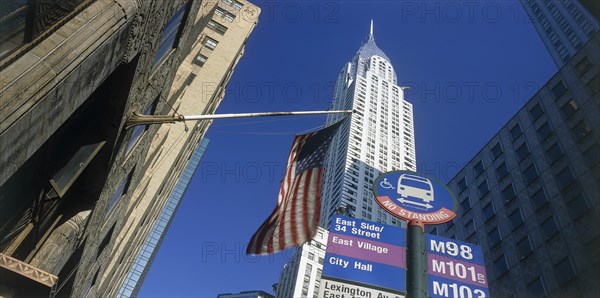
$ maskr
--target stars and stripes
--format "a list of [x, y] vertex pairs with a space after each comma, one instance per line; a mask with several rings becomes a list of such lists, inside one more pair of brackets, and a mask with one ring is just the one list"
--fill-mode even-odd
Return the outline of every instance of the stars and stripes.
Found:
[[319, 222], [321, 203], [321, 188], [323, 181], [323, 164], [328, 147], [342, 120], [323, 129], [307, 134], [296, 136], [293, 142], [287, 165], [286, 173], [282, 181], [278, 197], [277, 205], [271, 214], [252, 237], [247, 248], [247, 254], [263, 255], [277, 252], [306, 242], [313, 238], [316, 232]]

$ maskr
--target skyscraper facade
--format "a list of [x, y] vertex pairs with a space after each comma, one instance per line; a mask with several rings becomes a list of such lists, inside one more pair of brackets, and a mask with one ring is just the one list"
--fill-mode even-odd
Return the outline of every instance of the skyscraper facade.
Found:
[[[395, 170], [416, 170], [416, 161], [412, 104], [405, 100], [403, 88], [397, 85], [397, 77], [391, 62], [387, 55], [376, 45], [371, 24], [371, 30], [367, 40], [360, 48], [352, 60], [343, 67], [336, 82], [332, 107], [336, 110], [351, 109], [355, 111], [350, 120], [343, 123], [333, 140], [325, 162], [325, 176], [322, 194], [321, 227], [315, 240], [317, 245], [308, 243], [298, 248], [292, 260], [283, 270], [277, 290], [278, 297], [316, 296], [319, 290], [324, 250], [327, 240], [327, 229], [332, 216], [341, 210], [348, 216], [375, 221], [401, 227], [402, 221], [390, 215], [373, 201], [372, 187], [373, 181], [380, 173]], [[334, 123], [342, 119], [341, 115], [329, 115], [325, 125]]]
[[147, 237], [143, 245], [137, 253], [137, 256], [132, 257], [133, 263], [126, 275], [121, 286], [118, 289], [115, 296], [121, 298], [138, 296], [137, 294], [141, 288], [144, 279], [151, 266], [153, 260], [157, 253], [163, 239], [169, 226], [172, 221], [180, 203], [183, 198], [201, 160], [203, 155], [207, 148], [209, 140], [204, 137], [190, 158], [183, 173], [177, 182], [168, 200], [162, 209], [158, 218], [154, 224], [150, 233]]
[[598, 297], [600, 293], [600, 230], [596, 228], [600, 222], [600, 33], [597, 34], [564, 64], [564, 65], [486, 145], [468, 163], [448, 184], [458, 196], [460, 209], [456, 218], [446, 224], [429, 228], [430, 233], [478, 244], [483, 247], [490, 292], [491, 297]]
[[598, 20], [588, 8], [595, 7], [597, 8], [597, 4], [592, 4], [590, 0], [563, 0], [559, 1], [541, 0], [520, 0], [521, 3], [535, 27], [556, 65], [560, 68], [588, 42], [600, 28], [600, 24]]
[[211, 121], [125, 127], [126, 120], [135, 112], [143, 114], [213, 114], [223, 98], [225, 88], [243, 54], [245, 45], [258, 20], [260, 9], [245, 0], [101, 1], [90, 0], [64, 1], [0, 1], [0, 297], [70, 296], [85, 297], [115, 297], [133, 265], [140, 269], [136, 260], [154, 227], [166, 207], [172, 207], [171, 195]]

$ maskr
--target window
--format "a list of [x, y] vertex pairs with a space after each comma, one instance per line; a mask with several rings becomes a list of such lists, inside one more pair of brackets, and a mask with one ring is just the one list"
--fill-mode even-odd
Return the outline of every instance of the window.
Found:
[[505, 256], [504, 254], [502, 255], [494, 261], [494, 265], [496, 273], [496, 276], [499, 277], [505, 274], [508, 270], [508, 264]]
[[530, 153], [526, 143], [523, 143], [516, 151], [517, 157], [518, 157], [520, 162], [522, 161], [529, 156]]
[[510, 202], [516, 198], [516, 195], [513, 187], [512, 184], [509, 184], [502, 192], [505, 203], [506, 203]]
[[485, 223], [486, 222], [488, 221], [495, 216], [495, 212], [494, 207], [492, 202], [490, 202], [484, 207], [483, 207], [482, 211]]
[[199, 53], [198, 53], [193, 61], [193, 63], [201, 67], [205, 64], [208, 58], [205, 56]]
[[233, 0], [222, 0], [222, 2], [228, 5], [229, 5], [235, 9], [239, 11], [240, 11], [243, 6], [243, 4], [237, 1]]
[[582, 119], [581, 121], [572, 128], [573, 134], [575, 138], [578, 142], [583, 140], [591, 133], [591, 129], [586, 122]]
[[221, 35], [224, 35], [226, 32], [228, 28], [212, 20], [210, 20], [207, 25], [207, 27], [211, 29]]
[[556, 264], [554, 267], [554, 271], [558, 281], [560, 285], [564, 285], [572, 280], [576, 277], [576, 273], [572, 263], [570, 259], [571, 258], [567, 256]]
[[161, 36], [161, 37], [157, 52], [155, 56], [153, 65], [154, 67], [158, 66], [171, 50], [177, 46], [175, 41], [179, 38], [180, 30], [180, 26], [182, 22], [183, 16], [186, 9], [191, 1], [189, 1], [179, 9], [171, 18], [166, 24]]
[[579, 75], [580, 76], [584, 75], [588, 70], [592, 68], [593, 64], [589, 61], [587, 57], [584, 57], [577, 63], [575, 67]]
[[94, 275], [93, 279], [88, 283], [85, 285], [84, 290], [80, 293], [82, 293], [80, 297], [80, 298], [87, 297], [87, 295], [92, 287], [95, 285], [97, 278], [99, 274], [100, 269], [98, 269]]
[[518, 123], [511, 128], [510, 133], [511, 136], [513, 141], [514, 141], [519, 138], [522, 134], [522, 130], [520, 124]]
[[531, 196], [532, 203], [536, 211], [545, 206], [548, 202], [548, 200], [546, 196], [543, 188], [541, 189], [540, 189], [535, 193]]
[[488, 181], [483, 181], [482, 183], [478, 185], [478, 191], [480, 198], [481, 198], [488, 194], [489, 192], [489, 188], [487, 182]]
[[455, 224], [454, 219], [450, 221], [445, 224], [445, 227], [446, 231], [447, 231], [452, 228]]
[[559, 81], [551, 90], [555, 98], [556, 99], [557, 99], [563, 94], [567, 91], [567, 89], [563, 82], [564, 81]]
[[541, 276], [538, 276], [538, 277], [529, 283], [527, 287], [528, 291], [528, 297], [536, 298], [541, 297], [545, 297], [546, 293], [545, 287]]
[[215, 10], [215, 14], [221, 17], [227, 21], [229, 22], [233, 22], [236, 16], [233, 14], [226, 11], [219, 7], [218, 6]]
[[484, 167], [482, 161], [480, 161], [474, 166], [473, 170], [474, 172], [474, 176], [477, 177], [481, 175], [484, 171]]
[[73, 184], [95, 157], [107, 141], [102, 141], [102, 142], [91, 144], [86, 144], [80, 147], [60, 169], [53, 174], [49, 181], [52, 187], [58, 196], [62, 198], [66, 194]]
[[111, 228], [104, 237], [100, 244], [99, 245], [97, 250], [96, 259], [100, 256], [108, 244], [109, 244], [113, 234], [116, 224], [113, 224], [113, 226]]
[[218, 41], [215, 40], [207, 36], [206, 36], [203, 45], [204, 43], [204, 46], [212, 50], [214, 50], [218, 44]]
[[530, 241], [529, 237], [525, 235], [517, 244], [517, 249], [519, 254], [519, 258], [522, 260], [528, 257], [533, 251]]
[[559, 160], [563, 157], [563, 153], [558, 143], [556, 143], [546, 151], [547, 156], [549, 160], [550, 164], [553, 164]]
[[126, 195], [133, 172], [133, 169], [120, 183], [117, 189], [113, 195], [109, 200], [106, 210], [106, 214], [110, 213], [116, 204], [122, 196]]
[[501, 242], [501, 235], [499, 230], [498, 227], [494, 227], [487, 235], [490, 249], [494, 247]]
[[580, 218], [583, 214], [590, 210], [582, 194], [579, 194], [576, 196], [567, 203], [567, 207], [571, 218], [575, 220]]
[[596, 143], [584, 152], [583, 155], [585, 159], [588, 164], [588, 167], [592, 168], [595, 165], [600, 162], [600, 144]]
[[588, 88], [589, 88], [592, 94], [592, 95], [596, 95], [600, 90], [600, 75], [597, 75], [593, 78], [586, 84]]
[[536, 169], [534, 165], [532, 164], [523, 172], [526, 184], [530, 184], [532, 183], [539, 177]]
[[[128, 142], [126, 149], [126, 154], [128, 154], [133, 148], [141, 138], [141, 137], [145, 131], [149, 128], [149, 125], [135, 125], [137, 126], [133, 126], [131, 136]], [[159, 97], [156, 98], [156, 99], [147, 106], [143, 112], [144, 115], [149, 115], [153, 114], [155, 109], [158, 102]]]
[[572, 174], [568, 167], [567, 167], [557, 174], [555, 178], [557, 182], [557, 184], [560, 190], [564, 190], [567, 186], [571, 185], [575, 180], [575, 179]]
[[514, 230], [519, 227], [524, 223], [524, 220], [520, 209], [518, 207], [516, 210], [509, 215], [509, 220], [511, 223], [513, 231]]
[[571, 117], [578, 109], [578, 107], [576, 103], [573, 99], [570, 99], [569, 101], [564, 104], [561, 108], [561, 112], [564, 118], [567, 119]]
[[492, 156], [494, 160], [495, 160], [502, 155], [503, 151], [503, 150], [500, 143], [497, 143], [491, 150]]
[[550, 239], [559, 232], [559, 229], [555, 220], [554, 216], [551, 216], [541, 224], [541, 226], [545, 236], [546, 236], [546, 240]]
[[469, 197], [466, 197], [461, 203], [461, 209], [462, 207], [463, 214], [465, 214], [471, 209], [471, 205]]
[[498, 177], [498, 180], [501, 180], [508, 175], [509, 172], [507, 166], [505, 162], [504, 161], [501, 165], [496, 168], [496, 172]]
[[465, 232], [466, 237], [468, 237], [475, 232], [475, 225], [473, 219], [472, 219], [467, 222], [466, 222], [464, 226]]
[[545, 122], [544, 124], [537, 129], [537, 131], [541, 141], [543, 141], [547, 139], [553, 132], [553, 131], [548, 122]]
[[543, 113], [543, 110], [540, 104], [541, 103], [536, 103], [536, 105], [532, 108], [529, 111], [531, 117], [533, 122], [540, 118]]
[[458, 192], [459, 194], [463, 192], [463, 191], [467, 189], [467, 184], [464, 176], [457, 184], [458, 188]]

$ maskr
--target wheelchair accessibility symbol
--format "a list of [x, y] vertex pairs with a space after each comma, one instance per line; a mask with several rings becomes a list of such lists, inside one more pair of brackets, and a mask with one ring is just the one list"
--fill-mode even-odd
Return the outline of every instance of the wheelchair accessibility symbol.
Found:
[[380, 186], [385, 189], [395, 189], [393, 185], [388, 181], [387, 182], [387, 178], [384, 178], [382, 182], [380, 182]]

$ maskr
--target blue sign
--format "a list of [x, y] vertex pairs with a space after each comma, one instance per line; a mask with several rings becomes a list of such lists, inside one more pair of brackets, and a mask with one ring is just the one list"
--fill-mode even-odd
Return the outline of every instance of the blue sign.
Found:
[[389, 289], [400, 290], [404, 290], [406, 277], [406, 269], [390, 265], [383, 264], [375, 262], [366, 261], [362, 259], [335, 255], [331, 254], [327, 254], [323, 264], [325, 269], [323, 274], [332, 277], [359, 282], [366, 285], [372, 285]]
[[454, 195], [445, 185], [433, 179], [414, 172], [404, 171], [395, 171], [382, 174], [375, 180], [373, 188], [376, 202], [389, 213], [406, 221], [417, 220], [427, 224], [439, 224], [452, 220], [456, 215], [455, 211], [458, 204]]
[[484, 261], [482, 249], [481, 247], [474, 244], [469, 243], [456, 240], [435, 235], [427, 234], [426, 237], [426, 250], [428, 254], [439, 255], [480, 265], [484, 265]]
[[487, 278], [482, 250], [479, 246], [464, 242], [428, 234], [426, 238], [426, 246], [428, 262], [429, 288], [429, 293], [430, 297], [489, 297]]
[[392, 292], [405, 292], [406, 266], [405, 252], [406, 230], [398, 227], [342, 216], [334, 216], [331, 224], [323, 270], [323, 276], [325, 276], [360, 284], [369, 287], [388, 289]]

